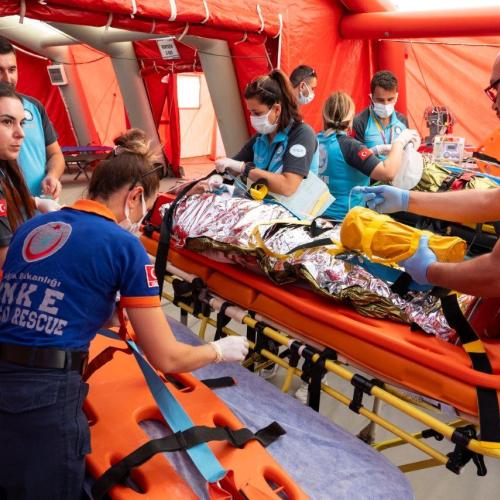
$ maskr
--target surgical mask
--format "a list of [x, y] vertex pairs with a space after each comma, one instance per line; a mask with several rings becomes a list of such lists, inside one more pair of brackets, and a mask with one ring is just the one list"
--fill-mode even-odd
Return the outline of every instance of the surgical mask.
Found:
[[373, 105], [373, 110], [376, 115], [381, 118], [387, 118], [391, 116], [395, 109], [395, 104], [391, 103], [392, 104], [385, 104], [374, 102]]
[[133, 223], [130, 219], [130, 210], [126, 199], [124, 209], [125, 218], [118, 224], [123, 228], [133, 234], [137, 234], [139, 231], [141, 222], [145, 216], [147, 212], [147, 208], [143, 193], [141, 193], [142, 216], [139, 221]]
[[273, 132], [277, 129], [278, 124], [271, 124], [268, 119], [271, 109], [270, 109], [268, 113], [264, 115], [260, 116], [256, 116], [252, 115], [250, 117], [251, 124], [254, 129], [259, 133], [264, 135], [269, 134]]
[[298, 100], [301, 105], [305, 105], [308, 104], [314, 99], [315, 95], [314, 91], [310, 88], [306, 82], [304, 82], [306, 87], [308, 91], [308, 95], [306, 96], [303, 95], [302, 92], [299, 92]]

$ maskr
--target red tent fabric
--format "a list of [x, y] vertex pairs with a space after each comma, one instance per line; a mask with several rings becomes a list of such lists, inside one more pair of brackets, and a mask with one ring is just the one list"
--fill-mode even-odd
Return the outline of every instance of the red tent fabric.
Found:
[[76, 145], [76, 138], [63, 100], [61, 96], [59, 87], [51, 85], [46, 67], [51, 63], [47, 60], [43, 59], [27, 54], [19, 49], [16, 54], [19, 73], [19, 78], [17, 86], [17, 90], [22, 93], [35, 97], [43, 103], [54, 126], [58, 135], [58, 142], [63, 146], [71, 146]]

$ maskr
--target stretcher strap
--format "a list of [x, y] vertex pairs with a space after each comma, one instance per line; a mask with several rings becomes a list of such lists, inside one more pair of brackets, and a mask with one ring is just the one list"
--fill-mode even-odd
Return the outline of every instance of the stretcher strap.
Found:
[[[179, 431], [183, 431], [193, 427], [193, 423], [188, 415], [169, 390], [155, 371], [142, 355], [133, 341], [127, 339], [127, 343], [131, 349], [144, 375], [145, 379], [162, 415], [174, 433]], [[186, 451], [205, 480], [210, 483], [218, 481], [224, 477], [226, 472], [214, 454], [206, 444], [199, 444]]]
[[[448, 323], [457, 333], [464, 349], [471, 360], [473, 368], [478, 371], [484, 373], [489, 374], [493, 373], [492, 367], [482, 342], [463, 314], [458, 303], [457, 295], [454, 293], [441, 298], [442, 306], [444, 315]], [[480, 423], [481, 439], [487, 441], [500, 442], [500, 412], [497, 391], [493, 389], [481, 387], [476, 387]]]
[[169, 250], [173, 223], [174, 214], [177, 207], [180, 202], [189, 191], [199, 182], [207, 179], [216, 172], [212, 171], [204, 177], [191, 182], [182, 188], [174, 201], [170, 205], [163, 218], [160, 229], [160, 234], [156, 257], [155, 264], [155, 272], [158, 279], [159, 291], [160, 298], [162, 295], [163, 289]]
[[223, 328], [230, 322], [231, 318], [226, 315], [226, 309], [231, 306], [230, 302], [225, 301], [222, 304], [216, 318], [216, 331], [214, 336], [214, 340], [216, 341], [222, 338], [228, 336], [223, 332]]
[[159, 453], [187, 450], [196, 446], [213, 441], [226, 441], [234, 447], [241, 448], [251, 440], [258, 440], [265, 448], [287, 432], [277, 422], [273, 422], [255, 433], [245, 427], [234, 431], [229, 427], [217, 427], [195, 426], [166, 437], [151, 440], [143, 445], [109, 468], [94, 484], [92, 488], [92, 495], [95, 500], [101, 500], [112, 487], [126, 482], [133, 468], [140, 466]]

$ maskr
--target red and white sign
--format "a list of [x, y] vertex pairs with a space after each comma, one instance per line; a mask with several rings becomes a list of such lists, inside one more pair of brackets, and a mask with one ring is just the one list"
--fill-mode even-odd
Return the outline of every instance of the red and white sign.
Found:
[[359, 158], [362, 160], [366, 160], [367, 158], [373, 154], [373, 153], [370, 149], [366, 148], [364, 148], [357, 152]]
[[54, 254], [64, 246], [68, 239], [72, 231], [72, 227], [68, 224], [61, 222], [51, 222], [35, 228], [26, 236], [22, 250], [22, 255], [25, 261], [30, 262], [38, 261], [46, 258]]
[[155, 272], [154, 265], [150, 264], [151, 265], [145, 265], [146, 276], [147, 280], [148, 287], [152, 288], [153, 287], [157, 287], [158, 285], [158, 280]]
[[7, 216], [7, 201], [4, 199], [0, 199], [0, 217], [4, 217]]

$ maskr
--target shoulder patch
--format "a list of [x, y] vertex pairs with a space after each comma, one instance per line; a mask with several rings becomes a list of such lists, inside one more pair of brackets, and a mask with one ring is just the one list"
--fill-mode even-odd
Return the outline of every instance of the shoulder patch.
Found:
[[370, 149], [366, 148], [363, 148], [357, 152], [358, 157], [362, 160], [364, 161], [365, 160], [374, 153]]
[[294, 144], [290, 149], [289, 151], [292, 156], [299, 158], [301, 158], [305, 156], [307, 151], [306, 150], [305, 146], [304, 146], [300, 144]]
[[0, 199], [0, 217], [4, 217], [7, 216], [7, 200], [5, 199]]
[[147, 283], [149, 288], [157, 287], [158, 285], [158, 280], [155, 272], [154, 265], [150, 264], [146, 265], [145, 266], [146, 275]]

